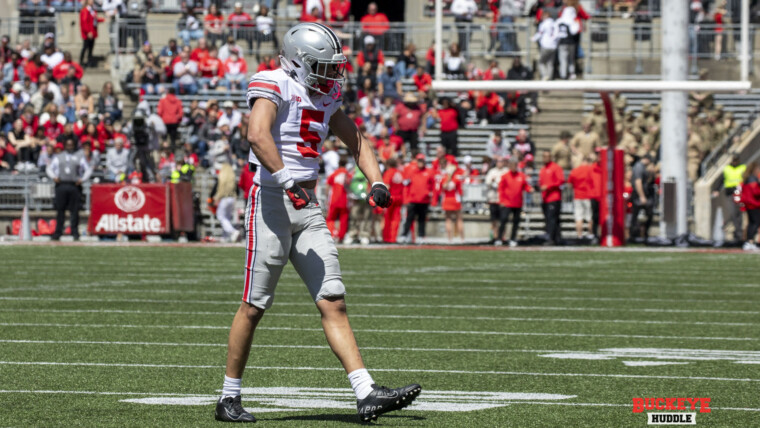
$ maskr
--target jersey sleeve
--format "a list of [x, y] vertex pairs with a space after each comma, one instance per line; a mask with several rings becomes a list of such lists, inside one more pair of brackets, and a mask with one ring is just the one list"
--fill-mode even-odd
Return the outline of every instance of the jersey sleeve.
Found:
[[253, 104], [257, 98], [263, 98], [272, 101], [276, 105], [279, 110], [285, 103], [280, 85], [278, 81], [263, 76], [259, 73], [258, 73], [252, 77], [248, 85], [247, 92], [247, 103], [249, 108], [253, 108]]

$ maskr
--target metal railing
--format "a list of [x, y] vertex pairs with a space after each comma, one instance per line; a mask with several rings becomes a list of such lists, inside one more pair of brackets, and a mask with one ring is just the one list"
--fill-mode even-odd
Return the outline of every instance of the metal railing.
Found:
[[[16, 175], [8, 174], [0, 174], [0, 210], [22, 210], [26, 204], [29, 210], [49, 210], [54, 208], [53, 203], [55, 192], [55, 184], [45, 177], [41, 178], [36, 174], [20, 174]], [[83, 194], [86, 203], [82, 208], [84, 212], [89, 212], [90, 200], [90, 183], [86, 181], [83, 185]]]
[[719, 160], [733, 148], [737, 138], [740, 138], [743, 133], [751, 128], [753, 124], [760, 116], [760, 106], [758, 106], [726, 136], [721, 143], [706, 156], [701, 163], [700, 168], [703, 176], [707, 174], [707, 172], [717, 164]]
[[18, 17], [12, 17], [0, 18], [0, 34], [7, 35], [10, 37], [10, 43], [13, 45], [20, 43], [25, 40], [30, 40], [32, 45], [36, 46], [41, 45], [44, 35], [48, 33], [52, 33], [56, 39], [64, 36], [64, 26], [62, 25], [61, 18], [57, 16], [20, 16]]

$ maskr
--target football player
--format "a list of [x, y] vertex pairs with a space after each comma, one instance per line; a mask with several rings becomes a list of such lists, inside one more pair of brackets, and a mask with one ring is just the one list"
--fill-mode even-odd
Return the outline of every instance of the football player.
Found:
[[377, 386], [365, 367], [348, 319], [337, 251], [315, 196], [321, 145], [330, 130], [347, 145], [357, 164], [372, 184], [367, 198], [370, 205], [384, 208], [390, 205], [391, 199], [369, 142], [363, 139], [353, 121], [342, 111], [340, 94], [346, 62], [339, 39], [331, 29], [319, 23], [301, 23], [289, 29], [284, 37], [280, 58], [282, 69], [256, 73], [248, 83], [247, 102], [251, 110], [247, 137], [250, 144], [249, 163], [258, 170], [249, 194], [245, 220], [246, 240], [244, 293], [229, 334], [226, 373], [221, 396], [216, 405], [215, 416], [217, 420], [232, 422], [255, 422], [255, 418], [241, 406], [241, 380], [249, 354], [255, 328], [273, 301], [275, 288], [284, 266], [290, 260], [307, 287], [321, 314], [322, 325], [329, 345], [344, 367], [357, 398], [357, 408], [360, 419], [365, 422], [376, 419], [379, 415], [408, 406], [421, 392], [421, 385], [414, 384], [395, 389]]

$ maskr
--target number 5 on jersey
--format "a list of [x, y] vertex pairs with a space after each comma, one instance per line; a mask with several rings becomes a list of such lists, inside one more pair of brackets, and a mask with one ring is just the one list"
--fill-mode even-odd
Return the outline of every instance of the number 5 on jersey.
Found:
[[310, 129], [310, 126], [312, 122], [320, 123], [324, 121], [324, 111], [304, 109], [302, 111], [300, 127], [300, 135], [304, 142], [302, 143], [297, 143], [297, 148], [303, 157], [308, 158], [314, 158], [319, 157], [318, 146], [322, 139], [318, 132]]

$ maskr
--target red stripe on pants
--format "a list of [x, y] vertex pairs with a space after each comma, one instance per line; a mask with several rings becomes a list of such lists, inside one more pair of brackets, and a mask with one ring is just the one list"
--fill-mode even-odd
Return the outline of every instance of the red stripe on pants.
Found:
[[250, 201], [249, 206], [249, 215], [247, 221], [246, 261], [245, 272], [246, 276], [243, 300], [247, 302], [252, 279], [253, 264], [255, 256], [255, 228], [256, 206], [256, 194], [259, 186], [254, 184], [251, 188], [249, 196]]

